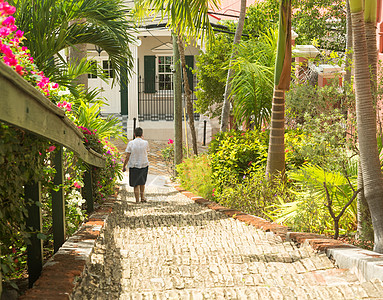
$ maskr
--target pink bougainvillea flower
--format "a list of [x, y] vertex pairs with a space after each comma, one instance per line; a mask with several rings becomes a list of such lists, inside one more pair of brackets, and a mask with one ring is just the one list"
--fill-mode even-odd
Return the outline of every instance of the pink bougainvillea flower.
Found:
[[52, 152], [57, 148], [53, 145], [51, 145], [48, 149], [47, 151], [50, 152]]
[[59, 87], [58, 83], [54, 83], [52, 86], [53, 89], [57, 89]]
[[74, 181], [74, 186], [79, 189], [82, 187], [77, 181], [75, 183]]
[[7, 27], [11, 27], [10, 26], [15, 24], [15, 18], [13, 16], [9, 16], [7, 17], [2, 21], [2, 25]]
[[15, 37], [18, 38], [22, 38], [24, 34], [24, 31], [18, 30], [17, 30], [15, 34]]
[[11, 30], [9, 28], [5, 27], [1, 27], [0, 30], [0, 37], [4, 37], [8, 36], [11, 32]]
[[169, 139], [168, 144], [173, 144], [175, 142], [171, 139]]

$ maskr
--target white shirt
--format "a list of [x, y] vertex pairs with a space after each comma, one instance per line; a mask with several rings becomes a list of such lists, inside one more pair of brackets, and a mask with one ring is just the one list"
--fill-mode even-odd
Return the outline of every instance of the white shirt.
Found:
[[137, 137], [129, 142], [125, 151], [125, 152], [130, 153], [130, 157], [128, 163], [128, 168], [144, 168], [148, 166], [149, 164], [148, 158], [147, 154], [149, 150], [149, 143], [141, 138]]

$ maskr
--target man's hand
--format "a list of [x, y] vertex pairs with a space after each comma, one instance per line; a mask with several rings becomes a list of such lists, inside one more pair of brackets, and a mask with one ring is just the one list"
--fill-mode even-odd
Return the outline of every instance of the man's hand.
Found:
[[123, 173], [124, 172], [126, 171], [126, 167], [124, 166], [122, 169]]

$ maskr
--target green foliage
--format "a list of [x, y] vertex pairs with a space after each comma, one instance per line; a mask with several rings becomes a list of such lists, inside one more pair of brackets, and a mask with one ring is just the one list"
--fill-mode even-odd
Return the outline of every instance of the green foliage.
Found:
[[272, 0], [267, 0], [265, 1], [259, 1], [249, 6], [246, 13], [246, 17], [244, 29], [243, 33], [249, 34], [251, 38], [255, 38], [268, 30], [272, 29], [276, 29], [278, 23], [279, 17], [279, 2]]
[[254, 131], [250, 131], [242, 132], [231, 130], [216, 135], [214, 140], [209, 144], [209, 152], [211, 159], [212, 177], [216, 187], [217, 192], [223, 190], [226, 185], [235, 182], [240, 182], [241, 179], [251, 173], [251, 171], [256, 169], [265, 165], [267, 156], [268, 134], [264, 132]]
[[[40, 1], [18, 0], [10, 0], [9, 3], [17, 7], [17, 11], [14, 15], [17, 25], [27, 39], [24, 43], [30, 50], [39, 68], [54, 81], [64, 85], [67, 78], [61, 83], [60, 78], [63, 68], [67, 67], [66, 60], [58, 51], [84, 43], [100, 46], [109, 56], [117, 74], [121, 71], [119, 67], [128, 65], [128, 70], [132, 69], [132, 59], [128, 45], [133, 42], [132, 30], [133, 26], [131, 19], [127, 17], [130, 11], [124, 4], [122, 0], [79, 0], [69, 1], [65, 0], [59, 1], [54, 0]], [[72, 22], [76, 20], [87, 20], [84, 22]], [[55, 56], [55, 63], [52, 63], [53, 59]]]
[[348, 148], [351, 141], [346, 138], [346, 122], [343, 115], [336, 108], [331, 115], [321, 114], [315, 117], [306, 114], [304, 124], [300, 126], [302, 134], [300, 138], [301, 142], [294, 145], [290, 145], [287, 149], [291, 150], [291, 155], [293, 159], [302, 161], [303, 160], [319, 166], [327, 170], [338, 171], [342, 171], [352, 153]]
[[343, 0], [324, 0], [320, 1], [312, 0], [296, 0], [293, 4], [293, 9], [292, 26], [298, 35], [296, 40], [296, 44], [310, 44], [315, 39], [319, 41], [321, 48], [329, 49], [339, 51], [345, 51], [346, 21], [346, 12], [345, 5]]
[[[175, 174], [175, 160], [174, 156], [175, 146], [173, 139], [169, 139], [168, 142], [168, 146], [162, 149], [161, 150], [161, 154], [164, 160], [169, 174], [172, 179], [174, 178]], [[182, 145], [183, 157], [188, 156], [188, 150], [184, 144]]]
[[292, 195], [282, 179], [277, 181], [281, 184], [274, 184], [273, 181], [266, 180], [264, 167], [263, 167], [252, 170], [253, 171], [246, 176], [245, 176], [240, 180], [236, 180], [232, 178], [232, 182], [226, 185], [221, 191], [214, 191], [216, 201], [225, 206], [232, 208], [264, 218], [269, 219], [269, 207], [279, 201], [287, 202], [291, 201]]
[[[223, 96], [225, 88], [229, 60], [232, 51], [233, 37], [234, 36], [222, 33], [218, 33], [213, 41], [208, 41], [206, 51], [199, 54], [197, 61], [197, 67], [195, 71], [198, 81], [196, 92], [197, 97], [196, 106], [197, 111], [202, 114], [209, 114], [214, 117], [220, 116], [222, 108]], [[238, 68], [242, 68], [247, 76], [249, 80], [243, 79], [252, 93], [256, 91], [260, 92], [256, 85], [260, 82], [260, 75], [257, 80], [249, 77], [258, 75], [254, 70], [254, 66], [256, 62], [260, 63], [263, 59], [263, 56], [271, 58], [274, 54], [273, 50], [269, 49], [262, 54], [262, 57], [254, 57], [256, 51], [251, 47], [256, 47], [259, 56], [261, 46], [256, 43], [258, 36], [263, 36], [269, 32], [273, 32], [273, 26], [269, 25], [274, 23], [274, 18], [278, 15], [279, 5], [274, 3], [276, 1], [262, 1], [253, 6], [248, 9], [247, 16], [244, 27], [244, 34], [250, 34], [250, 40], [246, 38], [242, 39], [245, 41], [249, 40], [238, 57], [238, 61], [248, 62], [244, 67], [238, 66]], [[227, 21], [223, 24], [228, 27], [230, 31], [235, 32], [236, 24], [232, 21]], [[247, 103], [252, 109], [248, 112], [255, 111], [264, 98], [253, 105], [247, 101]], [[266, 74], [262, 82], [264, 88], [268, 77]], [[264, 66], [271, 66], [271, 64], [267, 64]], [[237, 82], [242, 79], [238, 78]]]
[[23, 186], [28, 182], [42, 180], [46, 172], [45, 163], [49, 156], [49, 142], [43, 140], [22, 130], [0, 123], [0, 228], [0, 238], [1, 266], [5, 280], [7, 280], [11, 273], [15, 272], [17, 267], [12, 263], [20, 253], [20, 248], [24, 247], [24, 242], [28, 240], [29, 235], [29, 231], [25, 224], [27, 213], [26, 207], [27, 202], [24, 198], [24, 190]]
[[[276, 210], [270, 214], [275, 222], [282, 223], [293, 228], [293, 230], [307, 232], [326, 233], [333, 232], [333, 225], [327, 209], [324, 204], [327, 204], [326, 193], [323, 182], [325, 182], [333, 201], [333, 209], [336, 215], [338, 214], [347, 202], [351, 199], [353, 192], [345, 174], [337, 171], [327, 171], [318, 166], [307, 164], [296, 170], [288, 173], [288, 178], [294, 183], [296, 197], [296, 201], [291, 202], [287, 202], [280, 198], [279, 204], [275, 205]], [[347, 210], [340, 222], [340, 227], [342, 233], [356, 229], [356, 200]], [[352, 174], [353, 176], [349, 177], [352, 184], [356, 188], [356, 174]]]
[[290, 122], [293, 127], [296, 123], [301, 124], [304, 122], [304, 117], [306, 113], [312, 116], [318, 115], [322, 113], [329, 114], [335, 109], [339, 109], [344, 112], [354, 106], [354, 95], [350, 87], [339, 88], [339, 78], [337, 77], [324, 87], [314, 86], [308, 83], [300, 84], [299, 83], [292, 86], [290, 90], [286, 94], [286, 99], [287, 117], [290, 121]]
[[213, 196], [214, 186], [212, 178], [212, 173], [209, 156], [207, 154], [203, 154], [198, 156], [194, 156], [190, 158], [184, 159], [182, 163], [177, 166], [177, 177], [181, 184], [184, 188], [195, 193], [203, 198], [212, 200]]
[[100, 116], [101, 107], [103, 103], [101, 102], [97, 102], [92, 104], [81, 101], [80, 105], [77, 109], [74, 109], [74, 116], [73, 120], [78, 126], [82, 126], [96, 131], [98, 136], [100, 139], [107, 138], [119, 138], [125, 140], [124, 134], [120, 123], [119, 119], [113, 116], [109, 116], [105, 118]]
[[271, 106], [273, 91], [273, 82], [276, 50], [277, 46], [277, 31], [268, 29], [256, 40], [251, 40], [241, 43], [237, 48], [237, 57], [232, 64], [235, 71], [232, 81], [233, 111], [236, 121], [240, 124], [247, 122], [251, 119], [251, 125], [259, 130], [263, 124], [268, 122], [271, 112]]
[[225, 88], [228, 64], [231, 52], [231, 39], [226, 35], [218, 34], [214, 40], [207, 43], [206, 52], [201, 51], [197, 58], [195, 72], [197, 79], [196, 95], [197, 99], [195, 102], [196, 111], [202, 114], [208, 114], [214, 117], [220, 116]]

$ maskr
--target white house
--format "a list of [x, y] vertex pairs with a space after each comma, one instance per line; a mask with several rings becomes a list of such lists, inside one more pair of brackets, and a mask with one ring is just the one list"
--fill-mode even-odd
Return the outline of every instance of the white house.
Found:
[[[98, 87], [102, 89], [101, 95], [107, 99], [109, 105], [102, 108], [102, 115], [112, 114], [120, 116], [127, 131], [127, 136], [131, 138], [134, 125], [143, 127], [146, 139], [166, 140], [174, 137], [173, 92], [172, 76], [173, 50], [171, 32], [163, 26], [164, 21], [150, 19], [136, 34], [136, 43], [130, 46], [134, 64], [134, 68], [130, 78], [121, 77], [124, 82], [128, 82], [127, 87], [118, 85], [112, 86], [104, 82], [99, 78], [89, 77], [88, 86], [91, 88]], [[202, 142], [204, 129], [206, 125], [206, 141], [209, 142], [211, 138], [219, 129], [218, 120], [211, 120], [206, 117], [195, 114], [195, 126], [197, 130], [198, 141]], [[93, 46], [88, 46], [88, 58], [95, 61], [113, 78], [113, 71], [109, 63], [107, 53], [100, 49], [96, 50]], [[229, 17], [239, 14], [239, 1], [229, 0], [223, 2], [222, 9], [216, 14], [211, 14], [211, 21], [216, 22], [228, 13]], [[185, 49], [186, 59], [188, 67], [194, 69], [197, 55], [202, 47], [198, 45], [188, 45]], [[189, 83], [193, 89], [196, 85], [195, 76], [188, 70]]]

